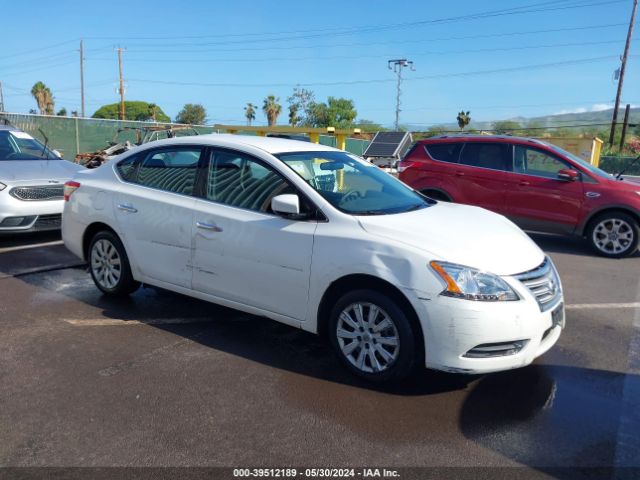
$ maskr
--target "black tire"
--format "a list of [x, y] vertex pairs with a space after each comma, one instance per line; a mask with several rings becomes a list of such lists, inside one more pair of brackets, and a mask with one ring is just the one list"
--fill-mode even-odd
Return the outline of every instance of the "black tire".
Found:
[[[111, 296], [125, 296], [130, 294], [139, 288], [140, 283], [134, 280], [126, 252], [122, 243], [116, 234], [110, 231], [100, 231], [92, 237], [88, 252], [89, 271], [96, 286], [104, 293]], [[115, 273], [108, 277], [109, 281], [105, 280], [104, 271], [106, 267], [104, 258], [97, 262], [94, 256], [101, 256], [100, 251], [105, 252], [105, 248], [112, 248], [112, 250], [117, 256], [119, 266], [108, 267]], [[117, 277], [117, 281], [110, 281]], [[116, 258], [114, 255], [112, 261]]]
[[[409, 376], [414, 370], [418, 363], [418, 357], [420, 350], [417, 342], [423, 341], [413, 327], [405, 311], [391, 298], [375, 290], [362, 289], [350, 292], [341, 297], [332, 308], [329, 321], [329, 338], [336, 354], [342, 363], [354, 374], [369, 381], [376, 382], [396, 382]], [[363, 316], [368, 317], [371, 310], [366, 305], [376, 306], [379, 310], [378, 315], [373, 319], [373, 323], [379, 326], [383, 323], [385, 317], [392, 322], [395, 330], [388, 328], [372, 334], [373, 329], [359, 331], [356, 327], [350, 327], [346, 329], [342, 328], [342, 335], [348, 334], [353, 336], [357, 332], [363, 334], [354, 338], [340, 339], [338, 335], [338, 327], [348, 325], [340, 317], [344, 311], [358, 304], [363, 305]], [[378, 365], [386, 356], [382, 357], [380, 348], [384, 348], [388, 355], [396, 357], [381, 370], [372, 367], [371, 354]], [[381, 342], [388, 342], [394, 336], [398, 338], [397, 354], [389, 353], [396, 348]], [[361, 351], [365, 357], [363, 368], [359, 368], [356, 363]], [[343, 348], [351, 348], [351, 342], [355, 342], [359, 345], [352, 348], [353, 355], [348, 355], [343, 352]], [[354, 319], [355, 310], [351, 310], [349, 317]]]
[[618, 211], [612, 211], [600, 214], [591, 220], [585, 234], [587, 240], [596, 253], [602, 256], [613, 258], [620, 258], [632, 255], [637, 251], [640, 235], [640, 227], [636, 218], [626, 213]]
[[441, 192], [432, 190], [427, 190], [420, 192], [424, 195], [430, 198], [438, 201], [447, 202], [452, 202], [452, 200], [445, 194]]

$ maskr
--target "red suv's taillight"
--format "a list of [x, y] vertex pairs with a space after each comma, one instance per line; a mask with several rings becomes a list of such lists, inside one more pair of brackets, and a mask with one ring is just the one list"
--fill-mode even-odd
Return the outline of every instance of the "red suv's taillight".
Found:
[[79, 182], [73, 181], [67, 181], [64, 186], [64, 201], [68, 201], [71, 195], [81, 186]]
[[410, 168], [417, 167], [420, 163], [420, 162], [409, 160], [401, 160], [397, 165], [397, 171], [400, 173]]

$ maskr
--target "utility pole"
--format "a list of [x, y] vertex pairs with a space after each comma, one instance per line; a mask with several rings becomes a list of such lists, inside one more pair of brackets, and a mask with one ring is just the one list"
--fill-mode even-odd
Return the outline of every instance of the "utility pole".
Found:
[[395, 124], [395, 130], [399, 130], [399, 115], [401, 110], [400, 107], [401, 102], [400, 100], [401, 94], [402, 72], [403, 69], [408, 67], [410, 70], [414, 71], [413, 62], [406, 59], [393, 59], [388, 61], [388, 68], [394, 71], [397, 75], [397, 86], [396, 101]]
[[2, 86], [2, 82], [0, 82], [0, 112], [4, 112], [5, 111], [4, 104], [3, 91]]
[[627, 104], [625, 110], [625, 111], [622, 130], [620, 142], [619, 147], [620, 151], [623, 149], [627, 130], [629, 121], [630, 105], [631, 104]]
[[79, 48], [80, 56], [80, 76], [81, 98], [81, 117], [85, 118], [85, 106], [84, 85], [83, 64], [84, 60], [83, 55], [83, 40], [80, 40], [80, 50]]
[[122, 67], [122, 54], [123, 48], [119, 47], [115, 50], [117, 50], [118, 54], [119, 72], [119, 91], [121, 100], [120, 105], [120, 119], [125, 121], [125, 114], [124, 91], [124, 85]]
[[613, 145], [618, 112], [621, 96], [626, 66], [633, 30], [637, 8], [638, 0], [633, 0], [633, 6], [624, 52], [621, 61], [621, 65], [616, 97], [609, 140], [609, 146], [612, 147]]

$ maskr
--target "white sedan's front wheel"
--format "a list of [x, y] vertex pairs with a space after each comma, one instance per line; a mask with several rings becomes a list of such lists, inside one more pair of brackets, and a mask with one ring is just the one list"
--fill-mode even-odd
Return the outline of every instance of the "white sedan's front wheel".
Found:
[[410, 374], [416, 362], [417, 343], [418, 339], [406, 314], [392, 299], [376, 291], [370, 290], [356, 290], [345, 295], [337, 301], [332, 311], [330, 321], [330, 339], [335, 351], [342, 362], [356, 375], [374, 381], [398, 380]]

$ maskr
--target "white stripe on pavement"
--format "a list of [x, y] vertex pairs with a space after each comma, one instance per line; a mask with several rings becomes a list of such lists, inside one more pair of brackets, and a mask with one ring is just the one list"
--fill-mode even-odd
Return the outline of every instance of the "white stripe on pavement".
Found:
[[65, 322], [75, 326], [121, 326], [144, 325], [157, 325], [201, 323], [211, 321], [211, 318], [199, 317], [201, 318], [162, 318], [137, 320], [115, 319], [104, 318], [100, 319], [63, 319]]
[[640, 308], [640, 302], [632, 302], [630, 303], [609, 303], [587, 304], [572, 304], [566, 305], [565, 309], [613, 309]]
[[59, 245], [63, 245], [65, 243], [61, 240], [56, 240], [58, 241], [54, 241], [34, 244], [26, 245], [11, 247], [0, 247], [0, 253], [5, 253], [24, 250], [44, 247], [51, 246]]

